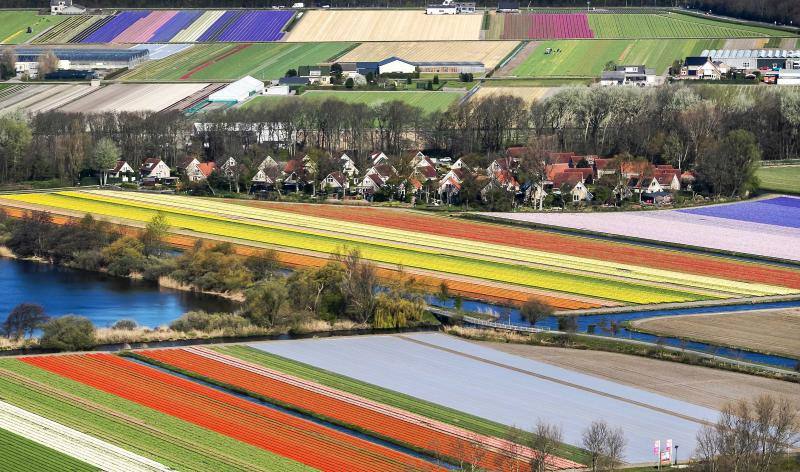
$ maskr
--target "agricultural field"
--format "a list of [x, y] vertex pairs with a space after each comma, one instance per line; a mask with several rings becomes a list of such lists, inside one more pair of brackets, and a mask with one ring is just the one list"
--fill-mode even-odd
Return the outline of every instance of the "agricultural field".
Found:
[[[344, 426], [387, 439], [401, 446], [410, 446], [429, 455], [446, 457], [455, 463], [459, 460], [463, 451], [477, 449], [482, 451], [480, 462], [484, 467], [505, 467], [521, 466], [534, 456], [534, 451], [497, 438], [477, 435], [472, 432], [375, 402], [310, 381], [289, 376], [273, 369], [257, 367], [250, 363], [212, 350], [201, 347], [197, 348], [135, 351], [136, 358], [153, 363], [171, 370], [209, 380], [222, 387], [231, 386], [252, 396], [299, 411], [307, 412]], [[579, 467], [581, 465], [554, 457], [549, 465], [559, 469]]]
[[[511, 71], [511, 75], [522, 77], [575, 76], [580, 77], [599, 77], [605, 66], [610, 61], [627, 64], [644, 64], [649, 68], [655, 68], [658, 74], [664, 74], [675, 60], [700, 53], [705, 49], [714, 49], [722, 44], [721, 40], [708, 39], [682, 40], [654, 40], [641, 39], [633, 41], [617, 40], [589, 41], [574, 40], [542, 41], [524, 61]], [[552, 48], [553, 54], [545, 54], [546, 48]]]
[[800, 194], [800, 165], [795, 166], [764, 166], [759, 168], [756, 174], [759, 180], [759, 188], [762, 190], [783, 193]]
[[749, 399], [762, 395], [768, 395], [787, 398], [793, 401], [796, 409], [800, 410], [800, 384], [716, 369], [617, 353], [574, 349], [553, 349], [552, 347], [510, 343], [479, 342], [481, 345], [517, 356], [578, 372], [709, 408], [719, 410], [732, 400]]
[[496, 66], [520, 44], [516, 41], [461, 41], [439, 42], [435, 43], [409, 41], [411, 42], [376, 42], [364, 43], [338, 58], [342, 62], [371, 61], [380, 61], [393, 56], [415, 62], [450, 61], [473, 61], [482, 62], [489, 71]]
[[[797, 293], [800, 288], [800, 275], [797, 271], [750, 264], [745, 274], [735, 262], [701, 257], [693, 264], [686, 264], [686, 255], [665, 253], [648, 258], [625, 247], [616, 248], [619, 254], [593, 259], [577, 246], [564, 248], [566, 241], [550, 245], [537, 234], [519, 230], [525, 241], [513, 243], [508, 231], [489, 225], [465, 223], [443, 234], [433, 228], [437, 221], [402, 212], [391, 218], [396, 223], [385, 223], [368, 214], [340, 218], [334, 214], [321, 217], [291, 211], [228, 203], [216, 200], [204, 200], [199, 212], [197, 198], [100, 191], [5, 196], [1, 200], [8, 205], [34, 205], [56, 211], [89, 212], [97, 216], [139, 222], [149, 221], [157, 211], [163, 211], [172, 225], [212, 237], [235, 238], [243, 244], [269, 244], [289, 253], [334, 254], [344, 246], [359, 250], [365, 258], [389, 268], [402, 264], [405, 270], [445, 278], [467, 279], [493, 287], [497, 283], [533, 290], [548, 303], [563, 309], [597, 306], [679, 302], [738, 297]], [[372, 223], [354, 222], [350, 219], [372, 220]], [[601, 246], [588, 249], [605, 254]], [[464, 239], [457, 238], [461, 233], [471, 235]], [[437, 223], [449, 228], [453, 223]]]
[[599, 14], [589, 15], [589, 23], [595, 38], [729, 38], [784, 36], [794, 36], [789, 32], [768, 28], [742, 25], [677, 13], [666, 13], [662, 14]]
[[71, 84], [49, 85], [44, 84], [40, 85], [33, 85], [18, 89], [16, 93], [5, 95], [0, 91], [0, 114], [13, 113], [34, 114], [54, 110], [71, 102], [94, 92], [98, 89], [85, 84]]
[[779, 197], [769, 199], [703, 207], [689, 210], [660, 210], [603, 214], [599, 213], [577, 213], [547, 214], [539, 213], [489, 214], [494, 217], [544, 226], [566, 228], [701, 248], [795, 261], [800, 261], [800, 255], [796, 249], [800, 243], [800, 215], [800, 199], [791, 197]]
[[123, 11], [87, 30], [85, 35], [80, 33], [73, 36], [73, 41], [84, 43], [138, 43], [161, 42], [260, 42], [277, 41], [283, 38], [283, 28], [294, 15], [294, 11], [284, 10], [210, 10], [206, 11], [194, 10], [132, 10]]
[[558, 87], [516, 87], [512, 86], [506, 87], [495, 87], [483, 85], [469, 100], [479, 100], [488, 97], [508, 95], [523, 99], [526, 103], [531, 104], [537, 101], [545, 99], [558, 91]]
[[148, 62], [120, 76], [119, 80], [138, 81], [213, 80], [236, 80], [246, 75], [250, 75], [261, 80], [271, 80], [283, 77], [287, 70], [302, 65], [307, 65], [327, 61], [351, 47], [351, 43], [294, 44], [286, 43], [266, 43], [268, 44], [208, 45], [197, 45], [166, 58]]
[[785, 356], [800, 360], [800, 308], [780, 310], [756, 311], [694, 315], [671, 316], [636, 320], [632, 323], [636, 329], [659, 335], [671, 336], [764, 353]]
[[107, 17], [100, 15], [84, 15], [80, 16], [67, 17], [64, 21], [52, 27], [42, 34], [36, 37], [32, 42], [34, 44], [64, 44], [69, 43], [71, 39], [92, 27], [92, 26], [101, 21]]
[[587, 14], [580, 13], [537, 14], [523, 13], [521, 14], [505, 15], [503, 22], [503, 30], [499, 39], [590, 39], [596, 36], [590, 28]]
[[[0, 451], [6, 451], [3, 455], [3, 467], [6, 472], [26, 472], [32, 470], [43, 472], [60, 472], [67, 470], [74, 472], [94, 472], [100, 469], [61, 453], [21, 436], [0, 428]], [[13, 450], [13, 454], [7, 452]]]
[[416, 333], [404, 335], [317, 339], [252, 343], [252, 347], [319, 368], [507, 425], [531, 431], [537, 419], [562, 425], [565, 444], [580, 445], [581, 432], [593, 419], [602, 418], [612, 426], [622, 427], [629, 442], [625, 450], [627, 460], [634, 463], [647, 462], [652, 444], [652, 431], [656, 430], [668, 435], [689, 450], [693, 448], [696, 432], [704, 421], [716, 419], [716, 411], [546, 364], [510, 355], [475, 344], [437, 333]]
[[357, 42], [380, 41], [440, 41], [479, 40], [482, 21], [482, 15], [427, 15], [421, 10], [315, 10], [306, 12], [298, 22], [285, 37], [286, 42], [318, 42], [341, 41]]
[[459, 100], [464, 94], [457, 92], [402, 91], [324, 91], [312, 90], [304, 93], [297, 97], [272, 97], [268, 96], [256, 97], [245, 104], [246, 108], [269, 106], [282, 100], [314, 100], [319, 101], [332, 98], [349, 103], [361, 103], [372, 106], [391, 101], [401, 101], [409, 105], [422, 108], [427, 113], [446, 110], [452, 104]]
[[95, 92], [71, 102], [60, 109], [65, 112], [80, 113], [125, 112], [151, 111], [155, 112], [163, 110], [208, 86], [208, 83], [194, 83], [190, 84], [114, 84], [102, 87]]
[[[19, 44], [28, 41], [40, 33], [51, 27], [55, 26], [62, 22], [66, 17], [60, 16], [40, 15], [35, 11], [0, 11], [0, 44]], [[33, 33], [27, 33], [27, 29], [30, 25]]]

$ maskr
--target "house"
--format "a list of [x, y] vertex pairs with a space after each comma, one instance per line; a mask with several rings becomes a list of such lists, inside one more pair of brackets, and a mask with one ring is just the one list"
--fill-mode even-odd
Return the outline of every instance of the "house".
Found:
[[510, 157], [502, 157], [494, 160], [486, 169], [487, 175], [491, 176], [499, 172], [511, 172], [515, 171], [518, 166], [518, 161]]
[[197, 171], [195, 181], [201, 181], [207, 179], [216, 169], [216, 164], [213, 162], [204, 162], [197, 165]]
[[86, 8], [80, 5], [73, 3], [73, 0], [50, 0], [51, 15], [80, 15], [86, 13]]
[[380, 164], [372, 167], [366, 172], [366, 176], [373, 175], [378, 175], [384, 182], [389, 179], [397, 176], [397, 172], [395, 168], [388, 164]]
[[601, 75], [600, 86], [620, 85], [651, 86], [656, 84], [657, 76], [655, 69], [648, 69], [643, 65], [620, 65], [613, 71], [603, 71]]
[[452, 169], [465, 169], [469, 170], [470, 166], [462, 159], [464, 158], [459, 158], [449, 167]]
[[258, 170], [251, 180], [251, 187], [250, 192], [253, 193], [259, 191], [265, 191], [276, 187], [281, 174], [280, 169], [276, 166], [272, 167], [267, 167]]
[[370, 154], [370, 157], [372, 164], [376, 166], [382, 164], [387, 164], [389, 161], [388, 157], [385, 153], [378, 151], [380, 152], [374, 152]]
[[381, 190], [386, 184], [384, 180], [376, 172], [371, 174], [367, 174], [361, 181], [358, 186], [358, 191], [363, 194], [370, 195]]
[[122, 182], [132, 182], [136, 181], [136, 174], [133, 168], [124, 160], [118, 160], [114, 168], [110, 169], [108, 172], [108, 177], [112, 179], [117, 179]]
[[320, 183], [320, 190], [323, 191], [327, 190], [336, 191], [343, 193], [349, 189], [349, 180], [346, 175], [339, 171], [335, 171], [327, 175]]
[[572, 188], [569, 192], [573, 203], [590, 202], [594, 197], [592, 193], [588, 189], [583, 181], [578, 181]]
[[412, 74], [416, 72], [417, 68], [416, 64], [399, 58], [394, 56], [393, 56], [378, 62], [378, 66], [379, 74]]
[[264, 170], [270, 168], [278, 168], [279, 166], [277, 162], [271, 156], [267, 155], [263, 161], [258, 165], [257, 170]]
[[681, 70], [681, 78], [690, 79], [720, 80], [723, 74], [723, 73], [719, 66], [723, 63], [718, 64], [712, 61], [711, 57], [687, 57]]
[[732, 49], [704, 50], [700, 55], [704, 57], [710, 57], [713, 62], [726, 64], [729, 68], [746, 72], [760, 70], [800, 69], [800, 50], [765, 49]]
[[352, 178], [359, 175], [361, 173], [356, 166], [354, 161], [346, 154], [348, 153], [343, 153], [340, 160], [342, 171], [348, 178]]
[[220, 167], [220, 169], [226, 177], [231, 178], [235, 177], [239, 172], [239, 168], [237, 162], [233, 157], [229, 157]]
[[633, 193], [653, 193], [664, 192], [664, 188], [660, 184], [656, 178], [652, 177], [631, 177], [628, 181], [628, 186]]
[[148, 178], [155, 179], [165, 179], [170, 177], [170, 168], [159, 158], [149, 158], [145, 160], [140, 168], [140, 174], [142, 179]]
[[519, 13], [520, 11], [519, 4], [519, 0], [499, 0], [496, 12], [501, 13]]
[[426, 14], [431, 15], [444, 15], [467, 14], [471, 14], [475, 12], [476, 2], [467, 2], [451, 0], [444, 0], [439, 4], [429, 4], [426, 8]]
[[304, 158], [291, 160], [286, 163], [282, 172], [281, 173], [281, 178], [283, 182], [283, 186], [293, 188], [298, 192], [308, 184], [313, 182], [313, 165], [310, 165], [310, 161], [306, 155]]

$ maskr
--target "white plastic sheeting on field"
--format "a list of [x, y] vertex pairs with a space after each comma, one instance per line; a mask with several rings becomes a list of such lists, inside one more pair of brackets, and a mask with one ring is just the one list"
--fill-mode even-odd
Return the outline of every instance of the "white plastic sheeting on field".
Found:
[[99, 468], [104, 471], [117, 472], [146, 472], [167, 471], [172, 470], [155, 461], [138, 455], [106, 442], [70, 428], [7, 403], [0, 401], [0, 428], [4, 429]]
[[612, 426], [623, 428], [627, 439], [626, 460], [635, 463], [653, 461], [652, 446], [655, 439], [671, 439], [688, 454], [694, 449], [696, 433], [704, 421], [714, 421], [718, 415], [716, 411], [609, 381], [505, 353], [455, 338], [435, 333], [420, 333], [401, 336], [373, 336], [253, 343], [253, 347], [409, 395], [495, 421], [531, 430], [539, 419], [562, 426], [565, 442], [580, 446], [582, 432], [593, 420], [604, 419]]

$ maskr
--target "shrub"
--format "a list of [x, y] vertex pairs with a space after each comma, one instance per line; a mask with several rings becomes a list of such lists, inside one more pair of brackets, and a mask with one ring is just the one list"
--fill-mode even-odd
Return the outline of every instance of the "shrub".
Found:
[[184, 314], [170, 325], [171, 329], [182, 332], [201, 331], [205, 332], [219, 330], [226, 332], [235, 332], [252, 326], [250, 321], [240, 316], [228, 313], [209, 313], [202, 311], [192, 311]]
[[52, 319], [42, 326], [43, 333], [40, 342], [42, 347], [64, 351], [86, 350], [95, 344], [95, 328], [91, 321], [84, 317], [73, 315], [67, 315], [61, 317]]
[[105, 248], [102, 253], [107, 265], [108, 271], [111, 275], [120, 276], [127, 276], [133, 273], [144, 271], [146, 263], [146, 258], [143, 253], [144, 249], [143, 243], [130, 235], [117, 240]]
[[112, 329], [123, 330], [132, 330], [137, 329], [138, 325], [136, 321], [128, 319], [119, 320], [112, 325]]

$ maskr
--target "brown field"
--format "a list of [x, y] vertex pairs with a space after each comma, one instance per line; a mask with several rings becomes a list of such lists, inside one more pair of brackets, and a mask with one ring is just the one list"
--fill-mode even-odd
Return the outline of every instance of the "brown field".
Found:
[[640, 329], [657, 334], [683, 337], [720, 345], [739, 347], [750, 350], [786, 356], [800, 359], [800, 309], [786, 309], [782, 310], [756, 311], [744, 313], [729, 313], [702, 315], [686, 315], [654, 318], [634, 321], [633, 325]]
[[410, 61], [417, 62], [452, 61], [471, 61], [482, 62], [487, 69], [492, 69], [510, 53], [520, 43], [516, 41], [450, 41], [433, 43], [427, 42], [375, 42], [362, 44], [338, 59], [342, 62], [369, 61], [379, 61], [394, 56]]
[[558, 91], [558, 88], [552, 87], [498, 87], [482, 86], [470, 100], [476, 100], [488, 97], [504, 95], [509, 95], [521, 98], [529, 104], [548, 97]]
[[719, 409], [726, 403], [740, 399], [749, 399], [762, 394], [769, 394], [793, 400], [796, 408], [800, 411], [800, 384], [714, 369], [614, 353], [515, 344], [480, 342], [479, 344], [505, 352], [576, 371], [710, 408]]
[[482, 14], [466, 15], [427, 15], [421, 10], [334, 10], [332, 11], [308, 11], [286, 37], [285, 41], [298, 42], [352, 41], [356, 42], [373, 41], [426, 41], [479, 40], [482, 21]]
[[750, 38], [739, 38], [735, 39], [729, 39], [725, 40], [724, 49], [759, 49], [764, 48], [767, 43], [770, 40], [766, 38], [758, 38], [754, 39]]

